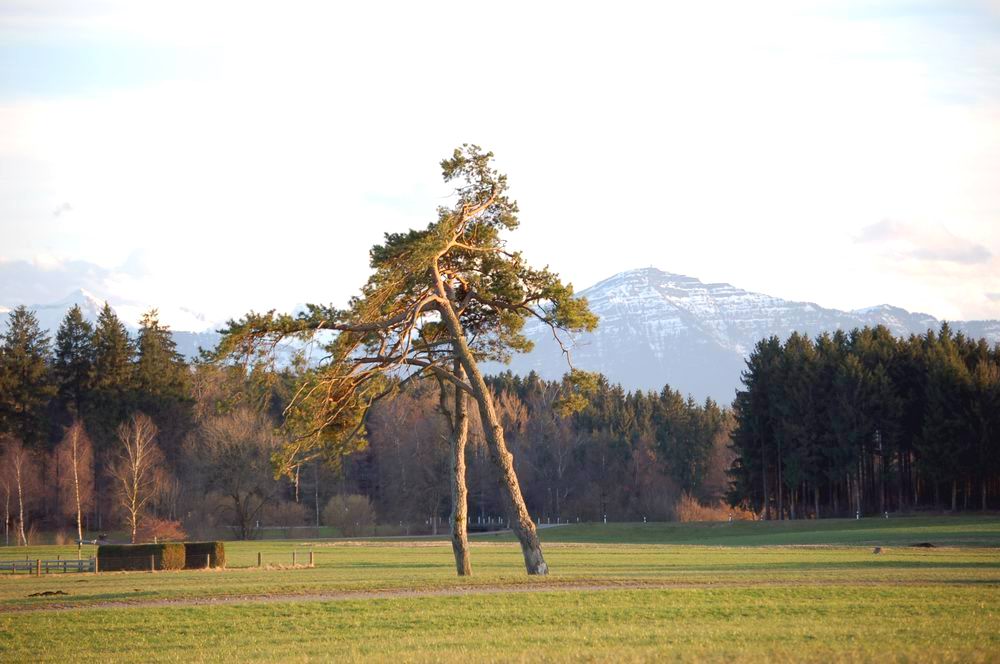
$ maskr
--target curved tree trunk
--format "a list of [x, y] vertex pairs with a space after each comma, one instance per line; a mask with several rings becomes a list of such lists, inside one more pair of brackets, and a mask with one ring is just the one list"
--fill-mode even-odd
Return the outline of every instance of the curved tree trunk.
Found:
[[535, 526], [526, 508], [513, 465], [513, 457], [506, 447], [503, 428], [496, 413], [492, 398], [474, 357], [465, 340], [464, 332], [454, 311], [450, 306], [440, 306], [442, 317], [450, 332], [457, 356], [467, 374], [480, 414], [491, 461], [497, 468], [506, 510], [511, 527], [520, 542], [527, 572], [531, 575], [544, 575], [548, 572]]
[[[466, 393], [455, 387], [454, 420], [452, 424], [450, 469], [452, 509], [451, 514], [451, 538], [458, 576], [468, 576], [472, 574], [467, 533], [467, 497], [465, 451], [468, 435], [468, 398]], [[459, 365], [455, 373], [458, 377], [464, 380], [464, 373]]]

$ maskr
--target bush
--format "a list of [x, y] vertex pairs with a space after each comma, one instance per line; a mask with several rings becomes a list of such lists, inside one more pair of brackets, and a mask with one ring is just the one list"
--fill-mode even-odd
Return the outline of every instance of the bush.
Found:
[[325, 524], [337, 528], [344, 536], [351, 537], [371, 533], [376, 522], [376, 516], [375, 511], [368, 498], [362, 495], [334, 495], [323, 510], [322, 516]]
[[97, 554], [99, 571], [149, 571], [151, 567], [151, 556], [155, 570], [176, 570], [183, 569], [185, 565], [185, 547], [183, 543], [167, 542], [168, 543], [125, 545], [99, 545]]
[[226, 561], [223, 541], [210, 541], [208, 542], [189, 542], [185, 543], [185, 569], [198, 569], [205, 568], [207, 561], [209, 567], [216, 568], [220, 568], [225, 567]]
[[733, 508], [720, 501], [714, 505], [706, 506], [689, 494], [684, 493], [675, 505], [675, 515], [678, 521], [685, 522], [710, 521], [728, 521], [731, 515], [733, 520], [753, 520], [753, 513], [738, 507]]
[[187, 536], [179, 521], [175, 521], [148, 516], [142, 520], [137, 531], [137, 539], [142, 542], [150, 542], [183, 541]]
[[267, 538], [266, 530], [279, 528], [284, 530], [282, 537], [288, 538], [294, 535], [293, 529], [306, 525], [309, 513], [304, 504], [287, 501], [280, 501], [269, 505], [263, 510], [260, 520], [261, 526], [266, 531], [258, 534]]

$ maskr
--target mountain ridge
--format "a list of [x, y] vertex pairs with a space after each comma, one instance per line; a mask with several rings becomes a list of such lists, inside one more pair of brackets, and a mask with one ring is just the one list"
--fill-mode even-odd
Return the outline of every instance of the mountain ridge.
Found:
[[[721, 403], [729, 403], [735, 394], [746, 357], [760, 339], [775, 335], [784, 339], [794, 331], [815, 336], [821, 333], [884, 324], [894, 335], [905, 337], [939, 328], [942, 321], [926, 313], [911, 312], [887, 303], [843, 312], [811, 302], [794, 301], [745, 290], [724, 282], [705, 283], [696, 278], [648, 267], [617, 273], [580, 292], [600, 319], [597, 331], [576, 336], [571, 350], [574, 367], [601, 373], [627, 389], [660, 389], [666, 384], [701, 399], [710, 397]], [[490, 362], [483, 369], [493, 373], [509, 370], [525, 375], [532, 370], [549, 379], [559, 379], [569, 367], [547, 328], [537, 321], [527, 322], [524, 332], [536, 345], [531, 353], [515, 356], [508, 366]], [[77, 289], [56, 303], [33, 306], [42, 327], [53, 336], [67, 309], [79, 303], [89, 321], [94, 322], [105, 300], [84, 289]], [[198, 348], [213, 348], [220, 338], [211, 328], [195, 331], [171, 328], [179, 351], [189, 359], [198, 356]], [[954, 330], [995, 343], [1000, 342], [1000, 320], [948, 321]], [[136, 330], [138, 305], [111, 304], [130, 330]], [[206, 318], [181, 307], [170, 311], [185, 320], [206, 324]]]
[[[741, 289], [725, 282], [705, 283], [695, 278], [650, 267], [618, 273], [580, 292], [601, 320], [595, 333], [579, 334], [571, 351], [574, 367], [600, 372], [627, 389], [658, 389], [665, 384], [700, 398], [709, 397], [728, 404], [737, 389], [745, 358], [760, 339], [775, 335], [783, 339], [795, 331], [811, 335], [883, 324], [895, 335], [904, 337], [940, 327], [941, 321], [932, 316], [886, 304], [849, 311], [826, 308], [814, 302], [793, 301]], [[509, 365], [494, 369], [526, 373], [533, 370], [546, 378], [557, 378], [568, 369], [559, 348], [540, 322], [528, 323], [524, 333], [537, 344], [533, 353], [513, 358]], [[948, 322], [953, 328], [995, 343], [1000, 342], [1000, 320]]]

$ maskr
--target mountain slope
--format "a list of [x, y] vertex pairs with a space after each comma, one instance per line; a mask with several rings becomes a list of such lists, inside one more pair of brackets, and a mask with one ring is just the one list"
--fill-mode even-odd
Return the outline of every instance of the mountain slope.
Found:
[[[883, 324], [899, 337], [922, 333], [941, 324], [935, 317], [885, 305], [852, 311], [829, 310], [814, 303], [789, 301], [763, 294], [749, 292], [724, 283], [704, 283], [694, 278], [649, 268], [619, 273], [581, 292], [601, 319], [597, 331], [577, 337], [571, 354], [577, 368], [600, 372], [629, 389], [659, 389], [666, 383], [700, 399], [708, 396], [727, 404], [732, 401], [746, 357], [758, 340], [773, 335], [784, 339], [794, 330], [814, 336], [822, 332]], [[549, 331], [536, 323], [525, 330], [537, 346], [532, 353], [514, 358], [509, 368], [518, 374], [533, 370], [547, 378], [559, 378], [568, 367]], [[953, 327], [994, 342], [1000, 341], [1000, 321], [953, 322]]]

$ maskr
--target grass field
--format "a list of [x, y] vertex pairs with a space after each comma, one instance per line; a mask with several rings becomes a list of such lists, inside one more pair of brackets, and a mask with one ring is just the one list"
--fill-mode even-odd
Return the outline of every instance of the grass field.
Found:
[[[997, 661], [1000, 654], [1000, 518], [994, 516], [779, 523], [575, 525], [541, 530], [552, 574], [544, 579], [524, 576], [519, 550], [508, 534], [479, 536], [473, 540], [473, 578], [455, 578], [449, 544], [443, 541], [269, 542], [226, 543], [229, 570], [0, 577], [0, 661], [249, 660], [299, 661], [361, 658], [408, 661], [542, 659], [653, 660], [788, 660]], [[75, 555], [75, 548], [43, 547], [15, 551], [30, 558]], [[316, 568], [289, 568], [293, 550], [301, 563], [314, 551]], [[41, 591], [65, 591], [57, 597], [27, 597]], [[0, 558], [13, 557], [14, 549], [3, 549]], [[266, 568], [254, 567], [260, 551]]]

